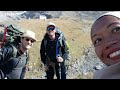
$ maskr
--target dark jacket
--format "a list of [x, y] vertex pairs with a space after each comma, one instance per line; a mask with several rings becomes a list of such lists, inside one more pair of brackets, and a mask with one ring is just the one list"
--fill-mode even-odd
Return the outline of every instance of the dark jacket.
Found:
[[120, 79], [120, 62], [117, 63], [109, 66], [104, 67], [100, 70], [96, 71], [94, 74], [93, 79]]
[[[48, 59], [49, 59], [53, 62], [56, 63], [57, 62], [56, 57], [56, 48], [57, 40], [58, 42], [58, 46], [59, 54], [63, 59], [64, 61], [68, 58], [69, 50], [67, 50], [66, 46], [66, 42], [65, 38], [62, 38], [62, 46], [58, 40], [58, 38], [61, 36], [59, 35], [61, 34], [57, 33], [55, 35], [55, 40], [54, 41], [50, 41], [50, 39], [48, 35], [45, 36], [41, 43], [40, 50], [41, 61], [45, 64], [47, 64]], [[47, 43], [45, 47], [45, 44], [45, 40], [47, 40]]]
[[[12, 45], [8, 45], [8, 46], [1, 48], [0, 53], [0, 67], [1, 73], [2, 71], [1, 77], [3, 80], [6, 76], [8, 79], [23, 79], [24, 77], [23, 73], [25, 73], [25, 66], [26, 68], [25, 64], [26, 65], [29, 58], [27, 54], [26, 52], [26, 54], [20, 53], [19, 54], [20, 50], [18, 53], [18, 51], [17, 47]], [[16, 53], [15, 51], [16, 48]]]

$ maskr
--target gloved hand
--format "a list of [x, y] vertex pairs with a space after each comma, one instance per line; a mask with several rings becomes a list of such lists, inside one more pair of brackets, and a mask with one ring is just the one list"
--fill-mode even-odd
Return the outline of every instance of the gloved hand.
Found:
[[44, 66], [45, 72], [49, 70], [49, 66], [45, 64]]

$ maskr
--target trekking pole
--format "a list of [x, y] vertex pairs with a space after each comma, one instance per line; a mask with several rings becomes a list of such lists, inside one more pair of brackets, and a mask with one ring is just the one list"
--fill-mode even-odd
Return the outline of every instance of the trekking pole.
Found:
[[59, 79], [61, 79], [61, 63], [58, 63], [59, 69]]
[[[62, 63], [58, 62], [59, 70], [58, 68], [59, 72], [59, 79], [61, 79], [61, 64]], [[58, 42], [57, 40], [56, 49], [56, 58], [59, 54], [58, 47]]]

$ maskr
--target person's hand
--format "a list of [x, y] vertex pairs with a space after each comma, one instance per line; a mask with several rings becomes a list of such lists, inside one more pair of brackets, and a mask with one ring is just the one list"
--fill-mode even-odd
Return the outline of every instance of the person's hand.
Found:
[[63, 58], [61, 56], [57, 56], [57, 58], [56, 56], [57, 62], [63, 62]]
[[44, 66], [45, 72], [49, 70], [49, 66], [47, 65]]

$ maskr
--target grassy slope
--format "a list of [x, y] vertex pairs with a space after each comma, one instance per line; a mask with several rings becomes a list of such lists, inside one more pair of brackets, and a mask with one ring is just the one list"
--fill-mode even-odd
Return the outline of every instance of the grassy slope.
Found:
[[[91, 21], [87, 21], [87, 20], [82, 21], [78, 20], [78, 21], [70, 19], [49, 19], [45, 21], [37, 19], [32, 19], [30, 20], [26, 20], [14, 21], [13, 23], [26, 29], [29, 29], [35, 32], [36, 33], [36, 37], [38, 41], [34, 45], [32, 49], [31, 47], [30, 54], [30, 61], [29, 65], [35, 67], [40, 65], [40, 57], [39, 52], [40, 48], [40, 44], [46, 29], [46, 26], [47, 22], [51, 21], [53, 22], [63, 31], [66, 38], [70, 46], [70, 54], [72, 58], [70, 59], [74, 60], [79, 59], [84, 49], [84, 47], [86, 47], [90, 46], [91, 43], [89, 33], [90, 30], [86, 30], [88, 31], [88, 33], [84, 32], [84, 30], [89, 29], [91, 28], [89, 28]], [[27, 75], [28, 77], [31, 75]]]

